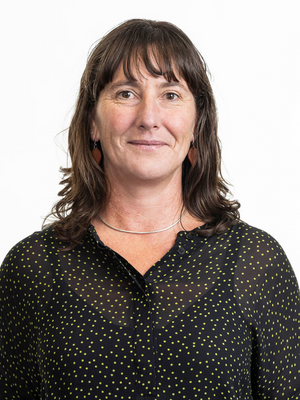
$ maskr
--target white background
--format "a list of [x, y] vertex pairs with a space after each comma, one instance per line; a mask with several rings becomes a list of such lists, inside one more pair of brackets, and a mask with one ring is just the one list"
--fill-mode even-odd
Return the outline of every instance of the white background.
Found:
[[109, 30], [124, 20], [132, 18], [148, 18], [173, 22], [186, 32], [204, 56], [212, 75], [212, 83], [219, 111], [220, 135], [223, 146], [223, 169], [225, 177], [232, 183], [234, 196], [242, 203], [241, 214], [243, 220], [267, 231], [279, 241], [287, 253], [299, 279], [300, 265], [298, 256], [300, 216], [299, 208], [300, 92], [300, 47], [299, 0], [205, 0], [185, 1], [167, 0], [135, 1], [55, 0], [49, 1], [35, 0], [9, 0], [1, 10], [0, 36], [1, 44], [1, 121], [0, 171], [1, 203], [1, 239], [0, 256], [1, 260], [15, 243], [41, 227], [42, 220], [57, 199], [60, 178], [59, 167], [66, 164], [66, 134], [56, 135], [67, 128], [72, 114], [80, 79], [90, 47]]

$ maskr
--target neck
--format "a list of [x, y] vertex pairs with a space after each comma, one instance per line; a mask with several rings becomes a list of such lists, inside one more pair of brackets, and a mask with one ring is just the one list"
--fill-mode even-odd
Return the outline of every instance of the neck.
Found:
[[176, 184], [172, 182], [168, 185], [126, 185], [119, 185], [115, 182], [112, 186], [110, 196], [105, 209], [101, 211], [100, 216], [107, 222], [117, 228], [133, 231], [152, 231], [165, 228], [179, 219], [182, 211], [182, 196], [181, 181]]

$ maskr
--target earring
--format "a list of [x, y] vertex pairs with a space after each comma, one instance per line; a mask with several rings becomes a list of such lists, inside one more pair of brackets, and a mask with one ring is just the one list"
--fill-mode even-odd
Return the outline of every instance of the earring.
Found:
[[188, 154], [188, 158], [193, 168], [197, 160], [197, 150], [194, 145], [194, 133], [193, 135], [193, 141], [191, 143], [190, 150], [189, 148]]
[[[101, 151], [98, 149], [96, 139], [94, 139], [94, 142], [92, 151], [92, 155], [96, 163], [99, 165], [102, 157]], [[93, 131], [91, 134], [92, 137], [93, 133]]]

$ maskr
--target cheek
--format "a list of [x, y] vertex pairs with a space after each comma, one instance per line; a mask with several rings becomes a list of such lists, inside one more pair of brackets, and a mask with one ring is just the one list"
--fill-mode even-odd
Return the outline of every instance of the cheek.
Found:
[[114, 112], [108, 111], [106, 113], [104, 109], [100, 118], [99, 131], [100, 129], [100, 140], [108, 140], [112, 141], [116, 140], [124, 134], [129, 128], [133, 124], [133, 119], [130, 113], [125, 113], [116, 109]]
[[173, 115], [173, 118], [169, 119], [169, 123], [170, 127], [172, 126], [173, 131], [176, 132], [176, 136], [180, 137], [184, 140], [188, 140], [191, 141], [192, 139], [192, 135], [194, 132], [196, 113], [192, 112], [187, 112], [180, 115], [179, 113]]

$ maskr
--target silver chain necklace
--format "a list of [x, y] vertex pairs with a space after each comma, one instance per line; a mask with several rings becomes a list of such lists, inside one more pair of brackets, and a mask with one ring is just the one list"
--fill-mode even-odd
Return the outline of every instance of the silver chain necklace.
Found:
[[159, 230], [146, 232], [132, 231], [120, 229], [112, 226], [103, 220], [99, 214], [98, 215], [99, 219], [107, 226], [112, 229], [120, 232], [134, 234], [148, 234], [159, 233], [167, 230], [173, 227], [179, 223], [185, 214], [186, 212], [186, 210], [185, 210], [178, 220], [174, 223], [166, 228], [161, 229]]

